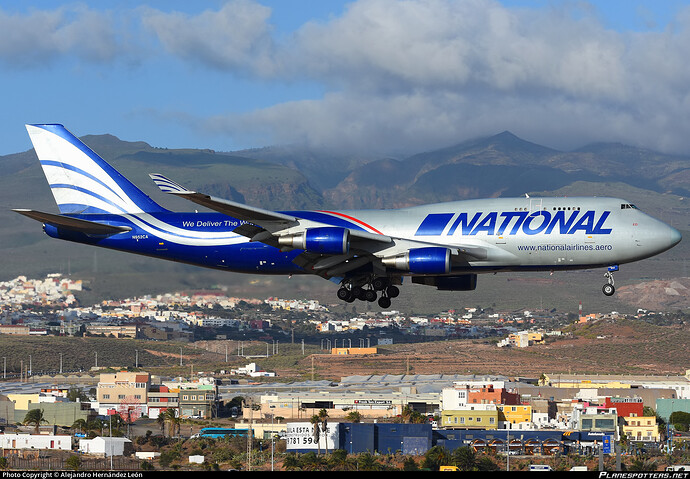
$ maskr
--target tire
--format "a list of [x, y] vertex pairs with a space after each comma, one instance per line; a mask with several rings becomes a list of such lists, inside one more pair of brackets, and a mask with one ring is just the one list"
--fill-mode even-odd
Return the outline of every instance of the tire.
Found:
[[389, 286], [387, 289], [387, 296], [390, 298], [395, 298], [399, 295], [400, 291], [396, 286]]
[[377, 291], [382, 291], [388, 286], [389, 282], [387, 278], [381, 277], [377, 277], [373, 279], [372, 283], [371, 283], [373, 288]]
[[351, 293], [348, 289], [343, 287], [343, 288], [338, 289], [337, 294], [337, 296], [340, 300], [347, 301]]
[[605, 284], [602, 289], [604, 295], [608, 296], [612, 296], [615, 292], [615, 288], [613, 285], [609, 284]]
[[377, 295], [375, 291], [373, 290], [366, 290], [364, 293], [364, 297], [366, 301], [371, 302], [375, 302], [377, 298]]
[[390, 307], [391, 305], [391, 300], [387, 297], [384, 296], [380, 298], [379, 297], [378, 304], [381, 308], [386, 309]]

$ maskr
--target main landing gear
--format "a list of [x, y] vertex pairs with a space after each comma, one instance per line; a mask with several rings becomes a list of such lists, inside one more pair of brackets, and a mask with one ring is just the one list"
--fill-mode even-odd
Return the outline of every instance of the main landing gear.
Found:
[[344, 282], [337, 292], [338, 298], [342, 300], [350, 303], [356, 300], [371, 302], [377, 302], [380, 307], [385, 309], [390, 307], [391, 303], [391, 299], [399, 296], [399, 288], [391, 283], [389, 278], [381, 277], [375, 277], [358, 285], [351, 281]]
[[602, 287], [603, 294], [607, 296], [611, 296], [615, 293], [614, 278], [613, 273], [619, 269], [618, 264], [613, 266], [609, 266], [607, 271], [604, 275], [607, 280], [607, 284]]

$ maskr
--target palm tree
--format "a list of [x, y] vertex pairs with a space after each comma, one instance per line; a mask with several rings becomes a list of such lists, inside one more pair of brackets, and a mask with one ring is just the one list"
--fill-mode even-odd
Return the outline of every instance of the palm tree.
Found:
[[317, 451], [320, 455], [320, 417], [317, 415], [313, 415], [310, 420], [313, 428], [313, 436], [315, 443], [317, 446]]
[[438, 471], [441, 466], [449, 465], [450, 463], [451, 457], [448, 449], [443, 446], [434, 446], [426, 452], [423, 462], [423, 468], [428, 469], [435, 471]]
[[86, 431], [87, 429], [87, 423], [85, 419], [81, 418], [79, 419], [78, 419], [72, 424], [71, 429], [77, 430], [81, 433]]
[[321, 429], [325, 436], [325, 444], [326, 454], [328, 454], [328, 423], [327, 425], [328, 417], [328, 412], [324, 409], [320, 409], [318, 416], [321, 423]]
[[477, 457], [476, 453], [473, 448], [467, 446], [463, 446], [465, 447], [460, 447], [453, 451], [452, 455], [453, 463], [457, 466], [463, 471], [474, 471], [477, 466]]
[[180, 422], [180, 418], [178, 417], [176, 409], [172, 408], [167, 408], [158, 415], [157, 421], [161, 427], [162, 432], [165, 432], [165, 425], [168, 424], [168, 436], [173, 436], [175, 432], [179, 427]]
[[285, 457], [283, 464], [283, 468], [287, 471], [292, 470], [296, 470], [300, 468], [300, 463], [299, 459], [295, 453], [288, 453]]
[[361, 421], [362, 416], [360, 412], [356, 411], [350, 411], [346, 416], [346, 420], [353, 423], [360, 423]]
[[354, 469], [354, 465], [352, 461], [348, 458], [348, 454], [345, 450], [341, 449], [335, 449], [328, 459], [328, 464], [332, 470], [341, 471], [345, 471]]
[[33, 425], [35, 428], [35, 434], [39, 434], [39, 428], [42, 423], [46, 423], [49, 422], [45, 419], [43, 409], [33, 409], [28, 411], [24, 419], [23, 424], [28, 425]]
[[381, 465], [377, 461], [375, 457], [369, 452], [364, 453], [359, 455], [357, 462], [359, 470], [364, 470], [373, 471], [381, 469]]

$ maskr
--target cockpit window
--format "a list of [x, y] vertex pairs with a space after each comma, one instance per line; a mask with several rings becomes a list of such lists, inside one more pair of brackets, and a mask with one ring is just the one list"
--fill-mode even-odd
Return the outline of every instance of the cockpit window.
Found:
[[637, 207], [635, 205], [631, 204], [621, 204], [621, 209], [637, 209]]

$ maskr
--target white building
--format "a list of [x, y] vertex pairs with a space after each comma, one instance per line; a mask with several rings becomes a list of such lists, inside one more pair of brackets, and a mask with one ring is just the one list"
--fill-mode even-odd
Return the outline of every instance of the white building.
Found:
[[40, 435], [20, 433], [21, 434], [0, 434], [0, 447], [3, 449], [40, 449], [63, 450], [71, 450], [72, 446], [72, 437], [67, 435]]
[[79, 452], [86, 454], [99, 455], [107, 457], [114, 456], [120, 456], [125, 455], [126, 451], [131, 449], [131, 440], [121, 437], [98, 437], [91, 439], [81, 439], [79, 442]]

